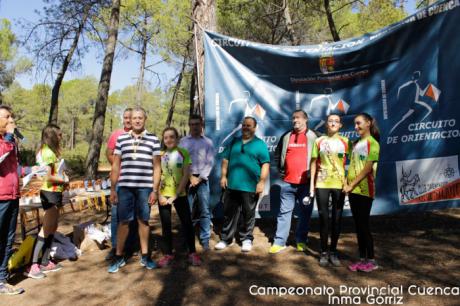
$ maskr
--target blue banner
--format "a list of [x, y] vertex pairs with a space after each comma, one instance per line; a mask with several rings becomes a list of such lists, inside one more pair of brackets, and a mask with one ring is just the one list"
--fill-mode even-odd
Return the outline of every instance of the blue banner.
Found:
[[[280, 136], [292, 127], [290, 118], [294, 109], [303, 109], [309, 114], [309, 127], [324, 132], [324, 120], [329, 113], [339, 113], [344, 123], [341, 134], [352, 139], [358, 138], [353, 125], [354, 114], [367, 112], [376, 118], [381, 132], [381, 149], [376, 182], [376, 197], [372, 214], [380, 214], [417, 209], [436, 209], [458, 206], [460, 197], [460, 179], [458, 163], [460, 148], [460, 75], [460, 36], [457, 31], [460, 20], [460, 0], [439, 2], [379, 31], [356, 38], [333, 43], [305, 46], [279, 46], [249, 42], [209, 32], [205, 32], [205, 106], [206, 134], [213, 139], [220, 152], [240, 131], [241, 120], [246, 114], [258, 119], [257, 135], [267, 143], [272, 157]], [[279, 178], [276, 167], [272, 162], [270, 175], [271, 182], [258, 210], [275, 214], [279, 206]], [[218, 157], [211, 181], [213, 201], [219, 202], [220, 159]]]

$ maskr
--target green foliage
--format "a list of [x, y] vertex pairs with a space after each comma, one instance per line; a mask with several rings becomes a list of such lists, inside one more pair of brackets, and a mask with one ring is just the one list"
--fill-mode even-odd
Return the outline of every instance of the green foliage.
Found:
[[[227, 35], [258, 42], [273, 44], [291, 44], [287, 32], [287, 26], [283, 8], [283, 0], [257, 0], [253, 1], [243, 0], [218, 0], [218, 21], [219, 31]], [[382, 0], [356, 1], [342, 0], [330, 0], [334, 22], [341, 38], [346, 39], [377, 30], [404, 18], [407, 14], [402, 7], [397, 7], [395, 3], [400, 1]], [[289, 9], [293, 30], [299, 38], [301, 44], [316, 44], [332, 40], [324, 8], [323, 0], [313, 1], [288, 1], [287, 2]]]
[[16, 53], [16, 49], [14, 45], [16, 38], [14, 34], [11, 30], [11, 24], [9, 20], [7, 19], [1, 19], [0, 22], [0, 60], [5, 61], [11, 60], [15, 54]]
[[16, 38], [14, 34], [11, 29], [11, 23], [6, 19], [1, 19], [0, 22], [0, 104], [2, 101], [2, 92], [12, 84], [15, 78], [16, 74], [20, 73], [26, 70], [30, 67], [30, 63], [26, 63], [26, 59], [21, 59], [18, 64], [15, 62], [16, 50]]
[[51, 95], [51, 87], [48, 85], [42, 85], [38, 84], [29, 90], [22, 88], [18, 83], [14, 83], [10, 87], [4, 94], [4, 100], [5, 104], [12, 105], [18, 127], [27, 139], [23, 144], [24, 147], [35, 150], [39, 146], [42, 128], [46, 125], [49, 111], [49, 103]]

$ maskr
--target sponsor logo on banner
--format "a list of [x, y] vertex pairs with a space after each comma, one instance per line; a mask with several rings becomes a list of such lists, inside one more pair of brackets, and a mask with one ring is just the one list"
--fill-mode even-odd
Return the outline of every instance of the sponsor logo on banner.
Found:
[[429, 83], [423, 88], [419, 85], [419, 80], [421, 76], [421, 71], [414, 71], [411, 80], [404, 83], [398, 88], [397, 97], [398, 102], [403, 102], [404, 103], [398, 103], [398, 108], [405, 104], [403, 101], [401, 101], [401, 91], [406, 90], [412, 90], [413, 96], [412, 100], [409, 101], [409, 108], [406, 113], [403, 114], [401, 118], [397, 118], [398, 121], [393, 125], [389, 133], [390, 134], [399, 126], [403, 123], [407, 122], [414, 115], [416, 106], [422, 114], [420, 115], [424, 116], [418, 121], [420, 122], [424, 121], [433, 111], [433, 106], [438, 106], [439, 98], [441, 94], [441, 90], [437, 88], [433, 83]]
[[336, 114], [342, 116], [347, 114], [350, 107], [350, 104], [341, 98], [333, 99], [332, 92], [332, 88], [325, 88], [324, 93], [315, 97], [311, 99], [309, 107], [307, 111], [308, 115], [313, 118], [319, 118], [320, 122], [313, 128], [318, 129], [325, 124], [324, 118], [331, 114]]
[[325, 74], [326, 74], [330, 73], [334, 71], [335, 60], [331, 53], [330, 55], [324, 55], [320, 56], [319, 60], [319, 64], [321, 72]]
[[453, 156], [402, 161], [396, 162], [399, 201], [401, 205], [416, 204], [449, 200], [460, 199], [460, 178], [458, 164], [458, 155]]

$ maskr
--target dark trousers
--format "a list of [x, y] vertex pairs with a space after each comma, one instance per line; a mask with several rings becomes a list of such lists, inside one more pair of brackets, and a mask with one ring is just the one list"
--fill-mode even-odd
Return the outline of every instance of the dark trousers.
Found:
[[360, 258], [374, 259], [374, 247], [372, 234], [371, 234], [369, 222], [371, 209], [373, 200], [372, 198], [360, 195], [349, 193], [349, 200], [353, 216], [355, 223], [358, 243], [359, 249], [359, 254]]
[[[341, 224], [344, 201], [344, 195], [340, 189], [330, 189], [316, 188], [316, 197], [320, 222], [320, 230], [321, 252], [327, 252], [328, 246], [329, 231], [330, 231], [331, 237], [330, 251], [334, 253], [337, 249], [337, 245], [341, 229]], [[331, 196], [331, 217], [329, 220], [329, 198]]]
[[15, 200], [4, 200], [0, 201], [0, 282], [6, 282], [8, 275], [8, 262], [10, 255], [11, 257], [12, 246], [14, 242], [17, 223], [17, 219], [19, 210], [19, 200], [17, 199]]
[[[182, 232], [184, 233], [190, 254], [196, 252], [195, 243], [195, 237], [194, 228], [192, 224], [191, 215], [189, 204], [186, 196], [182, 197], [178, 197], [174, 202], [174, 206], [177, 213], [181, 222], [182, 228]], [[165, 254], [171, 255], [173, 247], [172, 244], [172, 236], [171, 213], [171, 205], [159, 205], [159, 211], [162, 227], [162, 233], [166, 246]]]
[[241, 226], [239, 228], [240, 241], [249, 240], [253, 241], [253, 231], [255, 224], [255, 210], [258, 198], [258, 197], [255, 193], [228, 189], [224, 193], [224, 221], [221, 236], [221, 240], [227, 243], [231, 243], [235, 235], [239, 222], [240, 214], [242, 214]]

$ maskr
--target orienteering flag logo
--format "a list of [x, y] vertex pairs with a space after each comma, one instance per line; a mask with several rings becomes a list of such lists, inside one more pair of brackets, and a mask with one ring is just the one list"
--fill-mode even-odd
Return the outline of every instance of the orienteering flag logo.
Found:
[[440, 94], [441, 94], [441, 90], [436, 87], [436, 86], [430, 83], [431, 84], [428, 84], [426, 88], [422, 91], [422, 95], [431, 98], [434, 102], [438, 102]]

